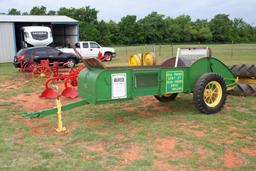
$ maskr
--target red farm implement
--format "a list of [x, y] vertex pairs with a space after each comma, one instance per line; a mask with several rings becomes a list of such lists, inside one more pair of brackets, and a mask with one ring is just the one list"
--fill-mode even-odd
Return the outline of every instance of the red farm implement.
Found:
[[77, 77], [81, 70], [85, 68], [84, 66], [79, 66], [76, 68], [71, 68], [68, 73], [65, 73], [54, 76], [46, 80], [45, 84], [45, 88], [43, 92], [41, 93], [40, 97], [49, 98], [57, 98], [57, 97], [59, 94], [53, 89], [55, 84], [59, 81], [62, 80], [64, 80], [64, 89], [61, 94], [62, 96], [70, 98], [74, 98], [78, 96], [78, 92], [77, 91], [74, 87], [76, 87], [78, 84]]
[[55, 61], [51, 67], [50, 64], [49, 60], [40, 60], [40, 63], [37, 63], [32, 60], [34, 59], [30, 59], [25, 61], [24, 60], [21, 64], [20, 69], [21, 72], [31, 72], [33, 76], [42, 77], [47, 77], [47, 78], [51, 76], [55, 77], [59, 75], [59, 69], [63, 68], [67, 66], [67, 62], [60, 66], [59, 63], [60, 62]]
[[32, 72], [37, 65], [37, 62], [36, 64], [31, 56], [29, 59], [25, 59], [25, 57], [23, 56], [19, 56], [18, 59], [20, 61], [22, 61], [20, 65], [20, 72]]

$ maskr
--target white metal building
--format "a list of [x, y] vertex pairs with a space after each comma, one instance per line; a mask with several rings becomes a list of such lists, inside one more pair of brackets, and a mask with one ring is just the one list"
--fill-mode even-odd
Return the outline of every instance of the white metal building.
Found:
[[12, 62], [14, 57], [16, 53], [20, 48], [17, 39], [18, 39], [19, 29], [24, 26], [47, 26], [52, 29], [53, 43], [54, 46], [58, 46], [62, 47], [67, 46], [71, 44], [75, 44], [79, 39], [79, 28], [78, 21], [66, 16], [54, 16], [46, 15], [42, 16], [32, 15], [0, 15], [0, 63], [7, 62]]

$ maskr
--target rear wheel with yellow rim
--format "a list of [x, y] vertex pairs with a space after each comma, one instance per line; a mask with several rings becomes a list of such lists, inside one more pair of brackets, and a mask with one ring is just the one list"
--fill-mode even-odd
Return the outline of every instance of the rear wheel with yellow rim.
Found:
[[195, 86], [193, 96], [195, 105], [198, 110], [204, 113], [205, 113], [209, 114], [218, 112], [221, 110], [225, 103], [227, 94], [226, 89], [226, 85], [224, 79], [220, 76], [214, 73], [207, 73], [200, 77]]

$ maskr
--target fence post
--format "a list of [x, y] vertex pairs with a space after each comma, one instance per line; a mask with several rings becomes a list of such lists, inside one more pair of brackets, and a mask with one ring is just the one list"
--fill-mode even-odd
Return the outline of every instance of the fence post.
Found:
[[152, 51], [155, 53], [155, 46], [153, 45]]
[[172, 54], [171, 52], [173, 58], [173, 43], [171, 43]]
[[125, 49], [126, 47], [126, 58], [128, 55], [128, 47], [126, 45]]
[[233, 58], [233, 53], [234, 45], [233, 47], [234, 43], [232, 39], [231, 52], [231, 58]]
[[159, 49], [159, 56], [161, 56], [161, 50], [162, 46], [160, 44]]

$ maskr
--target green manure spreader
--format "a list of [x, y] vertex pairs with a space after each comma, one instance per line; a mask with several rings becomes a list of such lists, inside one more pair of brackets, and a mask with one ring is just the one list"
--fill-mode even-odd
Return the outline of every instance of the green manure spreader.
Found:
[[[179, 93], [193, 93], [193, 100], [196, 107], [200, 112], [208, 114], [219, 112], [225, 104], [228, 89], [232, 89], [236, 83], [236, 78], [226, 65], [217, 59], [208, 54], [208, 50], [205, 56], [199, 53], [201, 49], [179, 49], [176, 57], [168, 59], [160, 65], [148, 66], [140, 66], [130, 67], [126, 66], [122, 67], [104, 67], [101, 62], [93, 58], [82, 60], [87, 68], [81, 71], [78, 77], [78, 93], [81, 100], [77, 102], [63, 106], [62, 105], [62, 110], [67, 110], [71, 108], [86, 104], [96, 104], [106, 102], [126, 100], [130, 100], [140, 96], [153, 96], [161, 102], [168, 102], [174, 100]], [[28, 113], [23, 116], [27, 117], [32, 117], [45, 116], [50, 114], [56, 112], [55, 108], [37, 112]]]

